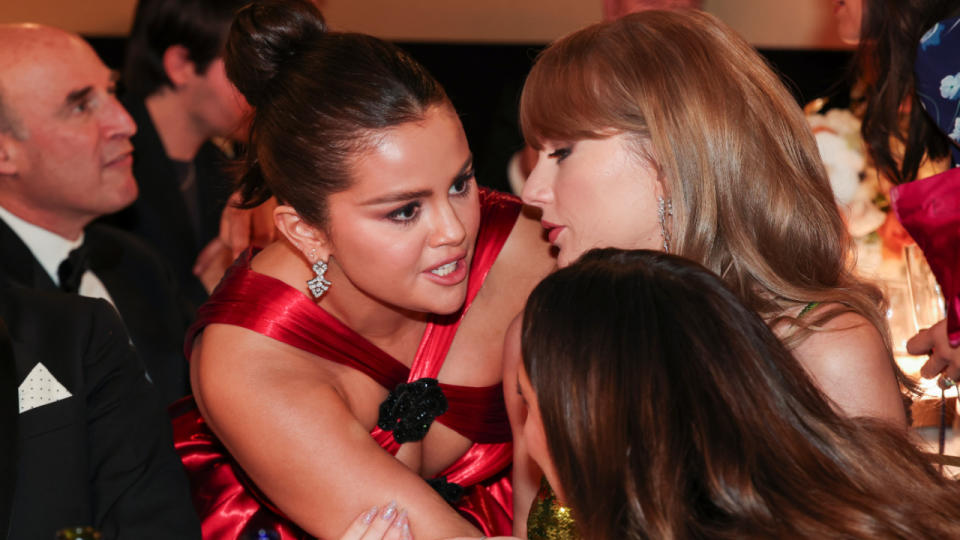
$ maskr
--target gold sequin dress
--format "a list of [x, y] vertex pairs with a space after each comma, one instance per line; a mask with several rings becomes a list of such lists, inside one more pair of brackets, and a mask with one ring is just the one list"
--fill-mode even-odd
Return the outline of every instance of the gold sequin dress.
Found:
[[577, 532], [575, 523], [569, 508], [562, 506], [557, 499], [545, 476], [541, 481], [540, 489], [532, 504], [527, 521], [527, 530], [528, 540], [579, 540], [580, 536]]

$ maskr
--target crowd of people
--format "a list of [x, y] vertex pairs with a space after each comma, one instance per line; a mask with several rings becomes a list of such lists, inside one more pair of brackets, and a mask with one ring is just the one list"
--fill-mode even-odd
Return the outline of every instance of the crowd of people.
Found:
[[[519, 119], [531, 162], [519, 199], [481, 186], [459, 116], [439, 82], [402, 48], [374, 36], [330, 30], [320, 10], [310, 0], [139, 0], [117, 97], [117, 81], [82, 37], [35, 23], [0, 25], [0, 427], [0, 528], [10, 538], [51, 538], [61, 527], [90, 525], [106, 538], [307, 539], [377, 540], [510, 537], [536, 539], [949, 537], [960, 521], [960, 485], [933, 466], [908, 431], [908, 407], [916, 386], [894, 363], [881, 290], [855, 275], [850, 241], [804, 113], [774, 72], [742, 37], [694, 3], [639, 10], [630, 2], [606, 2], [607, 19], [562, 37], [539, 54], [522, 90]], [[950, 0], [835, 0], [839, 34], [858, 45], [856, 60], [866, 100], [862, 132], [874, 164], [895, 183], [895, 211], [929, 258], [951, 306], [960, 304], [955, 255], [958, 216], [930, 206], [960, 180], [953, 169], [918, 180], [922, 162], [960, 158], [955, 102], [960, 96], [959, 11]], [[912, 339], [910, 350], [931, 356], [922, 373], [949, 388], [960, 376], [960, 322], [951, 317]]]

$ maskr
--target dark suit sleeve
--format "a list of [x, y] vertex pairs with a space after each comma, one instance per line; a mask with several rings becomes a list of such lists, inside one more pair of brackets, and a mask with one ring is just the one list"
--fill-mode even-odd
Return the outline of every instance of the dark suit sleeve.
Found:
[[146, 380], [143, 365], [137, 357], [118, 316], [106, 303], [98, 302], [94, 307], [89, 345], [84, 356], [88, 421], [87, 427], [95, 521], [105, 538], [172, 539], [200, 538], [199, 522], [192, 507], [187, 480], [181, 464], [173, 449], [170, 423], [155, 388]]

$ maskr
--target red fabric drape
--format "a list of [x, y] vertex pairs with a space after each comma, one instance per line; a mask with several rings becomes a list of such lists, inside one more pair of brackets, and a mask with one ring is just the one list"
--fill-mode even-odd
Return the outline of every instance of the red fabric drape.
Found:
[[892, 205], [901, 223], [921, 249], [942, 290], [946, 303], [948, 335], [952, 346], [960, 346], [960, 168], [954, 168], [937, 175], [894, 187], [891, 191]]

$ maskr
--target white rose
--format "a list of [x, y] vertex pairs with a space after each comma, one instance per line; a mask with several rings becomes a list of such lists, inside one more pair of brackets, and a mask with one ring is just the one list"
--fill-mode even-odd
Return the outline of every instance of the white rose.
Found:
[[834, 133], [827, 131], [821, 131], [815, 134], [815, 138], [830, 181], [831, 187], [839, 204], [845, 205], [852, 200], [860, 183], [860, 174], [864, 166], [863, 156], [850, 148], [844, 138]]

